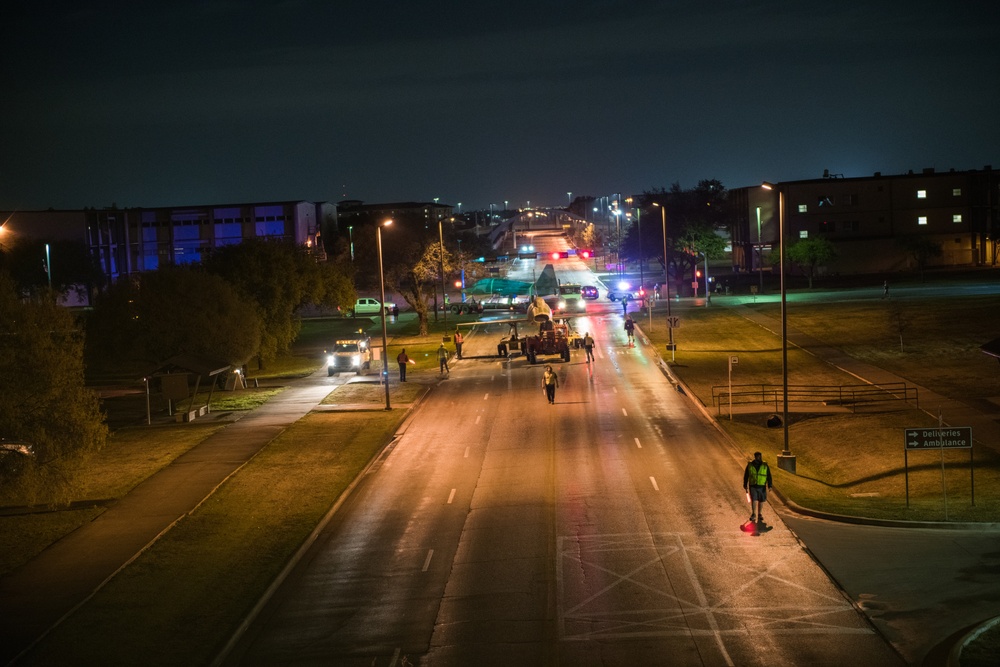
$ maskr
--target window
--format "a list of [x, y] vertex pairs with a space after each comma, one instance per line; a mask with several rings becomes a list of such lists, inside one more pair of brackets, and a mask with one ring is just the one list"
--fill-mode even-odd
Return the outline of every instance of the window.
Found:
[[802, 239], [807, 239], [808, 237], [808, 231], [806, 230], [800, 230], [799, 234], [799, 238]]
[[827, 196], [819, 196], [817, 203], [818, 207], [828, 207], [833, 205], [832, 200]]
[[961, 196], [962, 193], [961, 188], [953, 188], [952, 192], [953, 196]]
[[919, 226], [920, 225], [926, 225], [927, 223], [927, 217], [925, 216], [919, 216], [917, 220]]
[[961, 223], [962, 221], [962, 214], [953, 214], [952, 219], [953, 219], [953, 223]]
[[917, 198], [920, 199], [926, 199], [927, 195], [926, 190], [917, 190]]
[[801, 213], [807, 213], [808, 209], [807, 205], [805, 204], [799, 204], [798, 207], [798, 212]]

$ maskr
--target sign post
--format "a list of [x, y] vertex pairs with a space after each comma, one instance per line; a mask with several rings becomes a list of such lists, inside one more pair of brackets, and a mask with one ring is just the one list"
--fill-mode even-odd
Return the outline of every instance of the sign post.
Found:
[[974, 496], [974, 462], [972, 444], [972, 427], [950, 427], [928, 428], [916, 427], [904, 429], [904, 469], [906, 489], [906, 505], [909, 509], [908, 466], [908, 451], [916, 450], [938, 449], [941, 453], [942, 475], [942, 485], [944, 497], [946, 518], [947, 521], [947, 499], [944, 475], [944, 449], [970, 449], [970, 485], [971, 505], [975, 507]]
[[728, 371], [729, 411], [730, 422], [732, 419], [732, 408], [733, 404], [732, 393], [732, 370], [734, 365], [738, 364], [738, 356], [732, 355], [729, 358]]

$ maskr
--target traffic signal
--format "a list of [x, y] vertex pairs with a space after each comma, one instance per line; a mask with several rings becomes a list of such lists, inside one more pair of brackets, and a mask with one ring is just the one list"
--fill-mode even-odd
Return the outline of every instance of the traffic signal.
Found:
[[579, 252], [578, 250], [578, 255], [584, 259], [589, 259], [592, 255], [592, 254], [590, 250], [580, 250]]
[[560, 253], [558, 252], [554, 252], [552, 253], [551, 254], [551, 259], [555, 260], [560, 258]]

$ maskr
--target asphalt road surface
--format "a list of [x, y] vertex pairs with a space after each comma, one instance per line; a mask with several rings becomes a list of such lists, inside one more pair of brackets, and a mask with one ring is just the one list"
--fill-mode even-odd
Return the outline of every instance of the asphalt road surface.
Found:
[[[750, 514], [741, 488], [743, 460], [666, 380], [644, 340], [627, 347], [619, 309], [599, 300], [575, 325], [597, 338], [597, 361], [587, 365], [581, 349], [567, 365], [554, 358], [532, 367], [521, 357], [509, 365], [491, 356], [506, 325], [478, 328], [467, 337], [466, 356], [409, 420], [400, 436], [330, 521], [320, 537], [229, 653], [227, 664], [448, 665], [897, 665], [902, 661], [773, 512], [766, 514], [767, 526], [753, 534], [739, 530]], [[561, 375], [555, 406], [545, 402], [540, 375], [547, 362]]]

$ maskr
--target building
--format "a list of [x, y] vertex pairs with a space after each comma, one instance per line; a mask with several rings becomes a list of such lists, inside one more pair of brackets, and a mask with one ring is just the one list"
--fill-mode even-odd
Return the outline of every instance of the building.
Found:
[[453, 206], [434, 202], [402, 202], [366, 204], [360, 200], [343, 200], [337, 204], [337, 218], [341, 228], [356, 226], [388, 219], [418, 224], [422, 223], [425, 230], [436, 230], [438, 223], [453, 217]]
[[85, 243], [108, 280], [113, 281], [123, 276], [157, 269], [162, 266], [199, 263], [212, 248], [239, 243], [250, 238], [288, 239], [315, 250], [319, 257], [326, 258], [322, 242], [323, 233], [335, 234], [337, 225], [336, 206], [325, 202], [289, 201], [279, 202], [149, 208], [110, 208], [73, 211], [21, 211], [4, 215], [8, 220], [4, 227], [5, 239], [20, 236], [42, 240], [79, 240]]
[[786, 246], [801, 239], [821, 237], [832, 241], [839, 255], [820, 271], [830, 274], [886, 273], [917, 269], [914, 258], [898, 243], [900, 238], [915, 236], [929, 240], [941, 248], [941, 256], [930, 258], [928, 267], [996, 266], [998, 258], [997, 234], [1000, 230], [1000, 173], [988, 165], [981, 170], [937, 172], [933, 169], [897, 175], [874, 174], [870, 177], [849, 178], [825, 176], [819, 179], [784, 182], [771, 191], [755, 186], [730, 190], [737, 218], [733, 227], [733, 265], [741, 271], [757, 271], [762, 265], [770, 269], [769, 254], [778, 250], [778, 191], [785, 195]]

